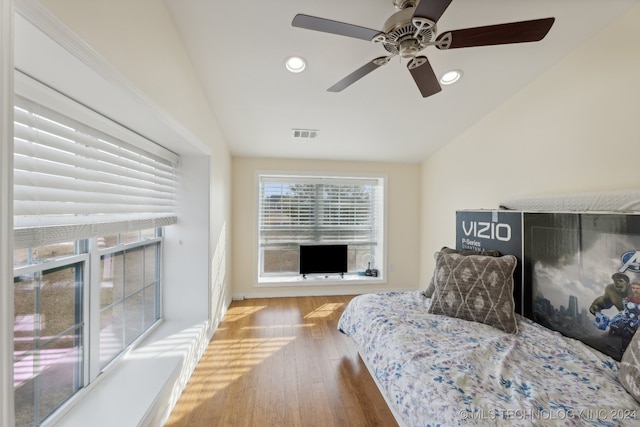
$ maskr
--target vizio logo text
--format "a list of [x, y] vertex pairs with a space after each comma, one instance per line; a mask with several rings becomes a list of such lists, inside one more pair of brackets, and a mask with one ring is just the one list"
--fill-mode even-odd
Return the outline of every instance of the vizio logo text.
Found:
[[462, 221], [462, 228], [465, 236], [472, 236], [476, 238], [490, 239], [494, 239], [502, 241], [510, 241], [512, 232], [510, 224], [476, 221], [470, 221], [467, 225], [467, 221]]

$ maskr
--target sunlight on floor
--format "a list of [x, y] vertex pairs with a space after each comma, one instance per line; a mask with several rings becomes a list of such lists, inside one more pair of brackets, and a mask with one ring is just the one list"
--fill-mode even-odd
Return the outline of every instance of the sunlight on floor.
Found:
[[[207, 375], [197, 375], [193, 378], [203, 378], [191, 382], [181, 397], [185, 403], [176, 408], [189, 408], [201, 399], [201, 394], [206, 394], [209, 398], [225, 388], [233, 382], [238, 380], [248, 373], [256, 366], [262, 363], [268, 358], [296, 339], [295, 335], [287, 337], [230, 339], [211, 341], [207, 351], [215, 357], [209, 358], [203, 357], [197, 367], [201, 374], [203, 371]], [[188, 413], [175, 412], [179, 419], [188, 415]]]
[[224, 322], [234, 322], [259, 311], [267, 307], [265, 306], [241, 306], [239, 307], [230, 307], [225, 314], [224, 318]]
[[330, 316], [337, 310], [345, 305], [342, 303], [326, 303], [321, 306], [305, 316], [304, 317], [305, 319], [312, 318], [321, 318]]
[[315, 323], [306, 323], [304, 324], [293, 324], [295, 325], [289, 324], [274, 325], [266, 326], [250, 326], [242, 327], [241, 330], [256, 330], [273, 329], [296, 328], [307, 328], [315, 326]]

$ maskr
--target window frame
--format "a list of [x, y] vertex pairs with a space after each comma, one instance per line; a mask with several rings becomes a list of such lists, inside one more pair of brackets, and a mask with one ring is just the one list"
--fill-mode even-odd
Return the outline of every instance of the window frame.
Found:
[[[156, 228], [154, 237], [144, 237], [139, 233], [145, 230], [138, 230], [138, 239], [132, 242], [120, 243], [104, 248], [98, 248], [98, 237], [74, 241], [75, 253], [41, 260], [14, 267], [13, 272], [14, 279], [22, 275], [44, 273], [51, 270], [59, 270], [77, 265], [82, 265], [82, 284], [77, 291], [81, 292], [81, 352], [80, 371], [81, 379], [78, 388], [57, 405], [56, 409], [41, 420], [34, 420], [40, 425], [55, 421], [65, 407], [72, 406], [74, 401], [80, 398], [80, 391], [96, 382], [102, 374], [106, 372], [156, 329], [162, 322], [163, 317], [162, 306], [163, 237], [161, 228]], [[129, 251], [141, 249], [155, 245], [155, 289], [154, 309], [155, 317], [149, 326], [144, 325], [141, 332], [130, 342], [125, 342], [122, 348], [103, 364], [101, 360], [100, 347], [101, 310], [100, 305], [100, 260], [105, 255], [120, 253], [125, 254]], [[133, 293], [144, 292], [148, 280], [145, 280], [141, 289]], [[127, 267], [125, 266], [122, 273], [126, 275]], [[127, 295], [123, 295], [123, 302], [127, 299]], [[16, 393], [13, 387], [11, 392]], [[27, 248], [32, 250], [37, 248]]]
[[[82, 244], [76, 245], [75, 254], [63, 256], [21, 266], [15, 267], [13, 271], [13, 275], [14, 279], [22, 275], [39, 274], [41, 279], [48, 271], [55, 270], [60, 270], [78, 265], [82, 266], [80, 287], [74, 291], [82, 293], [80, 298], [82, 306], [78, 309], [81, 311], [81, 323], [79, 324], [80, 334], [80, 349], [81, 360], [73, 363], [79, 363], [80, 366], [74, 366], [74, 371], [81, 376], [75, 389], [72, 394], [68, 396], [62, 401], [58, 403], [53, 413], [70, 400], [83, 388], [87, 387], [89, 383], [89, 346], [90, 338], [88, 330], [88, 325], [90, 325], [89, 310], [85, 309], [89, 305], [90, 291], [88, 286], [90, 274], [90, 258], [89, 253], [82, 251]], [[34, 392], [35, 408], [38, 408], [39, 394]], [[40, 425], [52, 415], [49, 414], [39, 421], [35, 420]], [[76, 271], [76, 280], [80, 279]], [[35, 315], [40, 316], [40, 311]], [[14, 364], [15, 357], [11, 360]], [[40, 349], [36, 354], [40, 355]], [[38, 413], [33, 415], [38, 417]], [[15, 385], [13, 391], [15, 394]]]
[[[0, 105], [0, 236], [10, 236], [13, 229], [13, 150], [14, 66], [14, 38], [15, 14], [13, 0], [0, 0], [0, 92], [3, 96]], [[14, 411], [13, 362], [13, 331], [14, 325], [13, 286], [0, 286], [0, 312], [4, 314], [0, 322], [0, 425], [13, 425], [15, 421]], [[12, 257], [8, 254], [13, 254], [13, 240], [5, 237], [0, 240], [0, 281], [8, 283], [12, 275]]]
[[[388, 198], [387, 193], [388, 178], [386, 174], [366, 173], [338, 172], [334, 171], [326, 172], [285, 171], [259, 170], [255, 172], [254, 198], [255, 202], [254, 225], [254, 272], [254, 287], [261, 287], [332, 285], [366, 285], [387, 283], [387, 254], [388, 250], [387, 227]], [[337, 275], [324, 276], [320, 275], [308, 276], [305, 280], [299, 273], [263, 273], [263, 261], [260, 230], [261, 214], [261, 179], [268, 176], [281, 178], [316, 179], [325, 178], [339, 180], [340, 178], [350, 180], [369, 180], [378, 182], [377, 194], [380, 199], [376, 201], [376, 241], [372, 243], [378, 247], [382, 254], [377, 256], [376, 267], [379, 271], [379, 276], [371, 277], [359, 275], [355, 272], [350, 272], [341, 278]], [[352, 245], [358, 245], [357, 241]]]
[[[163, 238], [159, 227], [155, 238], [144, 238], [137, 241], [98, 249], [97, 238], [91, 239], [92, 270], [91, 283], [91, 294], [97, 296], [91, 300], [91, 309], [97, 310], [97, 318], [90, 324], [92, 336], [99, 338], [91, 341], [93, 358], [90, 362], [90, 378], [94, 380], [111, 365], [119, 359], [152, 331], [163, 318], [162, 305], [162, 252]], [[155, 271], [157, 279], [156, 287], [155, 312], [157, 316], [149, 327], [145, 329], [129, 344], [125, 343], [123, 348], [113, 356], [110, 360], [103, 364], [100, 359], [100, 339], [101, 315], [103, 310], [100, 306], [100, 270], [102, 256], [121, 253], [125, 254], [130, 251], [140, 249], [144, 250], [147, 246], [157, 246]], [[123, 295], [123, 302], [127, 299], [127, 295]], [[126, 274], [126, 264], [122, 272]], [[143, 285], [142, 292], [147, 285]]]
[[[150, 209], [135, 211], [134, 207], [142, 202], [133, 198], [131, 208], [127, 205], [119, 212], [83, 210], [68, 212], [59, 217], [45, 213], [42, 217], [16, 215], [16, 210], [12, 209], [12, 255], [17, 250], [28, 250], [61, 243], [73, 243], [75, 256], [83, 256], [82, 301], [74, 301], [82, 312], [81, 341], [82, 347], [78, 355], [82, 378], [79, 388], [55, 403], [55, 408], [43, 418], [37, 413], [33, 414], [36, 425], [53, 423], [83, 396], [82, 390], [92, 386], [117, 362], [156, 329], [162, 321], [163, 269], [163, 227], [177, 223], [175, 194], [180, 168], [180, 156], [168, 150], [79, 103], [67, 96], [15, 70], [16, 84], [12, 92], [16, 100], [21, 99], [76, 122], [79, 129], [93, 129], [95, 139], [113, 147], [103, 152], [123, 150], [125, 154], [113, 153], [105, 162], [99, 143], [93, 144], [98, 156], [85, 155], [87, 160], [108, 163], [114, 158], [125, 170], [130, 163], [133, 170], [146, 167], [150, 160], [163, 163], [162, 167], [146, 169], [142, 181], [155, 182], [160, 175], [170, 173], [173, 180], [170, 191], [163, 191], [162, 195], [171, 194], [171, 201], [164, 197], [162, 211], [154, 205]], [[146, 307], [144, 295], [152, 292], [145, 284], [133, 293], [131, 311], [125, 311], [127, 296], [122, 300], [122, 343], [102, 364], [101, 356], [100, 262], [102, 254], [130, 251], [140, 247], [145, 254], [147, 246], [155, 246], [153, 252], [155, 275], [153, 287], [153, 318], [149, 323], [145, 317], [152, 307]], [[13, 266], [14, 277], [24, 271], [45, 271], [72, 258], [68, 255], [59, 255], [43, 260], [30, 260], [27, 265]], [[107, 248], [98, 248], [98, 238], [131, 233], [133, 242], [123, 242], [118, 237], [118, 244]], [[93, 200], [93, 204], [113, 208], [110, 198]], [[81, 152], [66, 150], [78, 154], [80, 164], [90, 171]], [[14, 133], [12, 159], [18, 152]], [[134, 326], [131, 330], [126, 329], [126, 319], [131, 319]], [[14, 176], [17, 163], [13, 162], [10, 173]], [[38, 191], [41, 185], [36, 182], [30, 187]], [[110, 192], [122, 204], [119, 193]], [[32, 406], [37, 409], [37, 397], [33, 397]], [[12, 414], [15, 414], [16, 402], [12, 399]], [[12, 201], [16, 203], [18, 193], [14, 191]], [[11, 397], [15, 397], [15, 389], [11, 383]], [[64, 179], [74, 174], [59, 174]], [[21, 156], [28, 158], [30, 152], [26, 151]], [[156, 231], [146, 234], [141, 232], [151, 229]], [[145, 268], [143, 254], [140, 267]], [[12, 189], [17, 183], [11, 179]], [[127, 274], [123, 265], [123, 278]], [[15, 318], [12, 306], [11, 319]], [[76, 198], [81, 203], [85, 198]], [[10, 364], [13, 371], [13, 356]], [[79, 142], [70, 137], [69, 141]], [[80, 191], [86, 190], [80, 185]], [[127, 312], [133, 315], [127, 318]], [[98, 185], [92, 189], [102, 188]]]

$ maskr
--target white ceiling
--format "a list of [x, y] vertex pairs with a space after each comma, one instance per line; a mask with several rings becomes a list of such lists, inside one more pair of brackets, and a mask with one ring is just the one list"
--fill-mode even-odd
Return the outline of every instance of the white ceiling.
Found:
[[[392, 0], [248, 0], [240, 1], [166, 0], [233, 155], [264, 157], [345, 160], [418, 162], [457, 136], [590, 38], [638, 0], [453, 0], [438, 23], [438, 32], [471, 27], [550, 17], [557, 18], [548, 35], [541, 42], [450, 50], [429, 47], [423, 51], [438, 76], [451, 69], [462, 69], [465, 78], [432, 97], [422, 98], [405, 64], [397, 57], [341, 92], [331, 93], [325, 90], [370, 60], [386, 54], [382, 46], [352, 38], [292, 27], [291, 22], [297, 12], [381, 30], [386, 19], [395, 12]], [[284, 59], [291, 55], [301, 55], [309, 61], [307, 71], [293, 75], [284, 69]], [[313, 140], [293, 140], [292, 128], [319, 129], [319, 137]]]

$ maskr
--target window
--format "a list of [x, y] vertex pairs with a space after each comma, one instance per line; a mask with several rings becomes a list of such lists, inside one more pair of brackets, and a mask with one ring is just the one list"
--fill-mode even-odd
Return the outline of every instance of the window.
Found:
[[339, 243], [348, 245], [348, 278], [354, 278], [369, 267], [378, 269], [382, 278], [381, 267], [384, 261], [384, 179], [380, 177], [360, 177], [259, 174], [259, 204], [258, 235], [259, 282], [267, 282], [280, 278], [297, 276], [299, 271], [299, 248], [301, 244], [318, 243], [331, 244]]
[[122, 245], [114, 242], [107, 248], [109, 238], [99, 239], [100, 263], [99, 261], [100, 281], [99, 291], [100, 305], [100, 367], [102, 368], [153, 324], [159, 317], [160, 310], [158, 297], [160, 290], [160, 240], [155, 239], [139, 241]]
[[149, 330], [161, 317], [162, 227], [176, 223], [175, 192], [178, 156], [100, 116], [17, 72], [16, 83], [14, 137], [14, 386], [17, 426], [38, 426], [77, 392], [96, 379], [109, 363]]
[[29, 264], [14, 271], [14, 382], [16, 409], [16, 426], [29, 426], [36, 425], [84, 385], [84, 355], [85, 337], [83, 293], [86, 280], [86, 254], [50, 260], [43, 264]]

